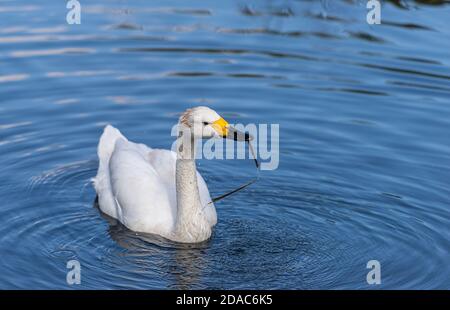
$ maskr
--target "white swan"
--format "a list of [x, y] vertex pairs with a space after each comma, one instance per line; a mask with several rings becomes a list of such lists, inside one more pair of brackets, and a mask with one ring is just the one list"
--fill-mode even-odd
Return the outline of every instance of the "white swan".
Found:
[[106, 214], [117, 219], [132, 231], [156, 234], [178, 242], [192, 243], [204, 241], [210, 238], [213, 226], [218, 222], [215, 207], [211, 199], [206, 183], [196, 169], [195, 162], [195, 139], [217, 137], [237, 139], [243, 134], [230, 127], [226, 121], [210, 108], [204, 107], [197, 107], [186, 110], [179, 119], [179, 129], [180, 135], [177, 141], [177, 153], [169, 150], [155, 149], [128, 141], [117, 129], [109, 125], [105, 129], [98, 146], [99, 166], [97, 175], [94, 179], [94, 186], [98, 195], [99, 207]]

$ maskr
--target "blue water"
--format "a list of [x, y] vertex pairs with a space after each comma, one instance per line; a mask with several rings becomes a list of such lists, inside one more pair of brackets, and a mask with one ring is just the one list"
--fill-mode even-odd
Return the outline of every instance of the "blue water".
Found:
[[[143, 288], [272, 289], [450, 289], [449, 241], [450, 165], [450, 30], [448, 22], [450, 7], [446, 1], [383, 1], [381, 25], [367, 25], [365, 1], [143, 1], [82, 1], [82, 25], [67, 25], [65, 1], [0, 1], [0, 288], [65, 289]], [[208, 105], [233, 123], [272, 123], [280, 125], [280, 162], [277, 170], [261, 172], [258, 183], [216, 204], [219, 222], [210, 241], [200, 245], [184, 246], [157, 239], [147, 240], [105, 217], [94, 207], [95, 192], [90, 181], [97, 169], [96, 145], [105, 124], [110, 123], [122, 130], [131, 140], [169, 149], [173, 141], [170, 131], [181, 111], [196, 105]], [[214, 197], [234, 188], [256, 175], [251, 161], [202, 160], [198, 165]], [[81, 263], [81, 285], [66, 284], [67, 261], [74, 259]], [[380, 261], [382, 284], [373, 286], [366, 282], [368, 260]]]

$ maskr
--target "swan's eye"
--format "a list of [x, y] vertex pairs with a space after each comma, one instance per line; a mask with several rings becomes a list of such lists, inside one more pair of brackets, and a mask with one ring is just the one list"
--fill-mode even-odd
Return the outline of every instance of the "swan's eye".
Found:
[[209, 123], [207, 122], [203, 122], [204, 127], [205, 126], [209, 125]]

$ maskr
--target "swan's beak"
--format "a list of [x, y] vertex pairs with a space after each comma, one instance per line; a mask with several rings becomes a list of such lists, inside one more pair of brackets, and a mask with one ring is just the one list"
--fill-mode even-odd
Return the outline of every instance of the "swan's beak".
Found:
[[222, 118], [221, 118], [216, 121], [211, 124], [213, 125], [211, 125], [214, 129], [221, 137], [225, 138], [227, 137], [229, 125], [227, 121], [226, 121]]
[[253, 140], [253, 136], [252, 136], [248, 133], [244, 133], [229, 125], [227, 121], [226, 121], [222, 118], [219, 119], [212, 124], [212, 126], [217, 132], [220, 136], [227, 139], [231, 139], [237, 141], [251, 141]]
[[228, 132], [226, 137], [227, 139], [231, 139], [237, 141], [251, 141], [253, 140], [253, 136], [246, 132], [242, 132], [231, 126], [228, 127]]

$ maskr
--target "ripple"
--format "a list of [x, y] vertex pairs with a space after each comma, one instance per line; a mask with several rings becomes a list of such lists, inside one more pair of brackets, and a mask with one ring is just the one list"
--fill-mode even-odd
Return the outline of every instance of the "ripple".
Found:
[[[285, 79], [285, 77], [274, 75], [270, 76], [270, 75], [259, 74], [253, 73], [228, 73], [230, 74], [221, 75], [226, 77], [235, 78], [249, 78], [258, 79], [262, 78], [273, 79]], [[220, 76], [220, 74], [216, 74], [212, 72], [171, 72], [166, 74], [168, 75], [166, 76], [174, 77], [172, 76], [179, 77], [195, 77], [216, 76]]]
[[292, 54], [280, 52], [268, 51], [257, 51], [238, 49], [219, 49], [205, 48], [201, 49], [185, 48], [171, 48], [169, 47], [165, 48], [161, 47], [157, 48], [145, 48], [121, 48], [117, 49], [117, 52], [121, 52], [130, 53], [128, 52], [141, 53], [145, 52], [154, 53], [187, 53], [216, 54], [231, 55], [258, 54], [272, 57], [277, 58], [288, 58], [315, 61], [319, 59], [309, 56], [298, 54]]
[[430, 27], [413, 23], [402, 23], [385, 20], [384, 19], [382, 25], [384, 25], [403, 28], [408, 29], [413, 29], [431, 31], [436, 31]]
[[29, 5], [24, 5], [20, 6], [0, 6], [0, 13], [4, 13], [21, 12], [29, 12], [41, 10], [41, 7], [37, 6]]
[[321, 38], [336, 39], [342, 39], [343, 37], [334, 34], [323, 32], [315, 32], [293, 31], [281, 31], [273, 29], [263, 28], [251, 28], [253, 29], [248, 28], [244, 29], [224, 28], [219, 28], [215, 30], [220, 33], [241, 34], [253, 34], [270, 35], [274, 35], [292, 37], [298, 37], [298, 38], [306, 36], [313, 36]]
[[246, 16], [256, 17], [265, 15], [268, 16], [280, 17], [284, 18], [296, 16], [295, 15], [294, 9], [288, 6], [273, 7], [265, 8], [254, 9], [252, 6], [248, 5], [244, 5], [240, 7], [240, 13]]
[[343, 23], [347, 23], [351, 21], [348, 19], [337, 16], [330, 13], [324, 14], [320, 13], [306, 12], [304, 15], [308, 17], [320, 20], [324, 20], [334, 22]]
[[60, 33], [67, 32], [68, 28], [67, 26], [59, 26], [57, 27], [49, 27], [37, 28], [27, 29], [27, 32], [36, 34], [51, 33]]
[[170, 11], [179, 14], [183, 14], [197, 16], [207, 16], [212, 15], [212, 11], [208, 9], [170, 9]]
[[394, 72], [403, 74], [408, 75], [415, 75], [429, 77], [448, 80], [450, 79], [450, 76], [446, 75], [428, 72], [419, 71], [419, 70], [410, 69], [393, 67], [381, 65], [369, 64], [358, 64], [361, 66], [373, 69], [377, 69], [385, 71]]
[[426, 84], [414, 83], [410, 82], [394, 81], [386, 81], [387, 84], [402, 86], [410, 88], [415, 88], [427, 90], [435, 90], [439, 91], [450, 92], [450, 88], [442, 87], [434, 85]]
[[349, 35], [354, 38], [370, 42], [379, 43], [387, 43], [387, 41], [381, 38], [368, 33], [362, 32], [349, 32]]
[[32, 193], [39, 190], [42, 194], [51, 196], [55, 198], [59, 196], [63, 197], [63, 196], [67, 195], [65, 189], [71, 186], [78, 185], [80, 180], [83, 180], [81, 187], [76, 187], [74, 188], [77, 195], [82, 196], [87, 187], [91, 185], [91, 178], [94, 176], [97, 169], [97, 161], [89, 160], [91, 161], [82, 161], [61, 166], [31, 178], [27, 186], [27, 192]]
[[59, 105], [63, 105], [79, 103], [80, 101], [79, 99], [73, 98], [67, 98], [63, 99], [55, 101], [55, 104]]
[[373, 91], [365, 89], [361, 89], [341, 88], [318, 88], [318, 90], [324, 91], [343, 92], [358, 94], [376, 96], [388, 96], [389, 94], [385, 92], [375, 91]]
[[261, 16], [263, 13], [256, 10], [250, 6], [249, 5], [245, 5], [241, 7], [240, 10], [241, 13], [246, 16]]
[[[250, 283], [255, 288], [269, 285], [273, 288], [291, 288], [292, 277], [301, 277], [299, 288], [332, 287], [341, 284], [335, 280], [345, 277], [358, 262], [356, 251], [366, 251], [349, 241], [347, 233], [333, 234], [326, 233], [326, 226], [301, 226], [293, 221], [285, 221], [273, 218], [247, 219], [232, 219], [225, 217], [219, 223], [211, 240], [201, 244], [191, 245], [177, 244], [159, 237], [130, 231], [115, 220], [104, 215], [110, 228], [102, 233], [96, 224], [98, 218], [92, 216], [94, 212], [100, 212], [95, 208], [91, 208], [89, 212], [84, 208], [70, 209], [66, 207], [66, 212], [55, 213], [56, 209], [47, 210], [41, 215], [34, 214], [35, 220], [24, 226], [24, 212], [32, 212], [31, 206], [23, 210], [20, 216], [11, 218], [11, 224], [21, 226], [15, 233], [19, 239], [54, 240], [45, 246], [46, 257], [54, 264], [71, 259], [79, 259], [85, 268], [104, 272], [98, 279], [87, 278], [87, 287], [97, 287], [103, 285], [102, 278], [109, 277], [119, 282], [122, 288], [143, 287], [142, 283], [136, 282], [139, 277], [163, 277], [171, 279], [167, 288], [206, 288], [210, 280], [212, 287], [222, 288], [216, 284], [218, 279], [228, 279], [224, 287], [239, 289], [247, 287]], [[96, 161], [83, 161], [62, 166], [32, 178], [28, 187], [30, 194], [40, 193], [42, 199], [49, 194], [52, 201], [64, 201], [67, 206], [76, 204], [80, 197], [84, 196], [84, 187], [90, 185], [90, 179], [95, 173]], [[95, 253], [87, 257], [82, 247], [90, 247], [98, 242], [102, 244]], [[51, 237], [65, 230], [70, 240], [63, 241]], [[120, 248], [111, 247], [103, 241], [95, 241], [106, 237], [111, 238]], [[116, 273], [116, 265], [135, 265], [135, 270], [123, 269]], [[329, 213], [330, 218], [339, 221], [338, 213]], [[269, 201], [278, 195], [269, 194], [264, 201]], [[336, 264], [349, 267], [334, 270]], [[204, 284], [199, 281], [204, 276], [208, 279]], [[148, 287], [154, 287], [155, 283], [150, 282]], [[102, 262], [100, 267], [95, 261]], [[92, 255], [97, 259], [92, 260]]]
[[167, 76], [171, 76], [186, 77], [196, 77], [211, 76], [215, 74], [208, 72], [171, 72], [173, 73], [168, 73]]
[[82, 70], [84, 71], [63, 72], [59, 71], [46, 72], [45, 75], [46, 77], [53, 78], [74, 77], [89, 77], [107, 75], [112, 75], [116, 73], [116, 72], [110, 70], [92, 71], [86, 70]]
[[31, 76], [28, 74], [13, 74], [9, 75], [0, 75], [0, 83], [16, 82], [25, 80], [29, 78]]
[[[269, 283], [274, 288], [286, 288], [283, 281], [289, 281], [289, 277], [297, 277], [301, 274], [304, 279], [303, 286], [298, 288], [315, 287], [320, 287], [331, 284], [331, 280], [327, 275], [323, 279], [323, 283], [313, 283], [308, 277], [318, 273], [325, 274], [329, 271], [322, 268], [324, 263], [332, 263], [335, 257], [350, 261], [353, 256], [342, 245], [331, 250], [329, 245], [338, 242], [320, 234], [314, 236], [297, 226], [286, 222], [272, 221], [226, 220], [219, 223], [212, 240], [196, 245], [177, 244], [159, 237], [131, 232], [122, 225], [111, 220], [110, 224], [109, 235], [124, 251], [121, 256], [121, 260], [132, 261], [149, 277], [155, 270], [163, 273], [158, 275], [174, 279], [168, 287], [176, 289], [187, 288], [206, 288], [205, 284], [200, 284], [200, 278], [207, 277], [211, 283], [216, 283], [220, 279], [229, 279], [225, 285], [236, 289], [246, 287], [251, 283], [252, 287], [256, 288], [260, 287], [258, 283]], [[113, 267], [117, 262], [118, 257], [105, 263]], [[161, 255], [166, 260], [158, 260]], [[222, 288], [213, 285], [212, 288]], [[236, 260], [241, 263], [235, 265]], [[255, 257], [259, 258], [256, 262]]]
[[129, 23], [122, 23], [114, 25], [110, 28], [114, 29], [123, 30], [142, 30], [144, 29], [142, 25], [133, 24]]
[[49, 56], [53, 55], [74, 54], [91, 54], [95, 52], [95, 49], [89, 48], [59, 48], [61, 49], [57, 49], [35, 50], [31, 50], [15, 51], [10, 54], [13, 57], [19, 58], [26, 57]]
[[11, 129], [19, 127], [31, 125], [33, 123], [31, 122], [20, 122], [16, 123], [6, 124], [0, 125], [0, 130]]

